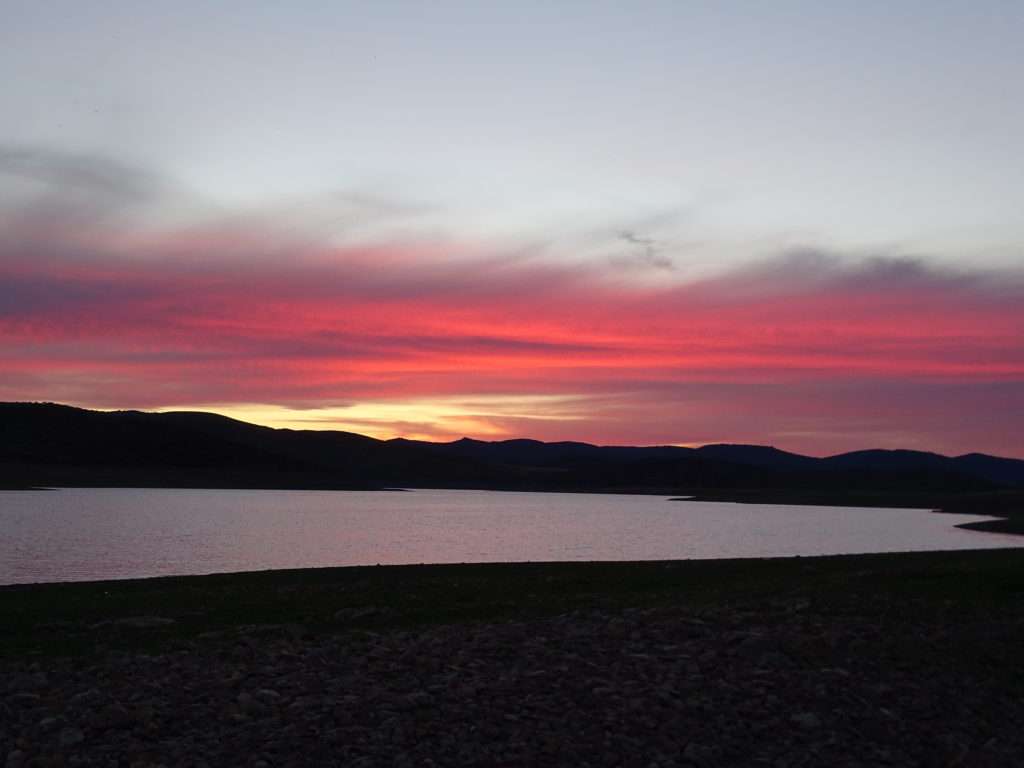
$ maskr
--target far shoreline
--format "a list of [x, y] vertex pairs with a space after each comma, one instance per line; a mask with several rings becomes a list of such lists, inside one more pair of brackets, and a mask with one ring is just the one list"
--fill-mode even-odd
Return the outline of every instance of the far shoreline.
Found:
[[759, 491], [733, 491], [697, 493], [686, 497], [673, 497], [671, 501], [712, 501], [736, 503], [879, 508], [898, 509], [925, 509], [940, 514], [978, 515], [997, 519], [961, 523], [955, 526], [962, 529], [983, 532], [1024, 535], [1024, 491], [1004, 491], [956, 494], [860, 493], [841, 493], [781, 490], [763, 490]]

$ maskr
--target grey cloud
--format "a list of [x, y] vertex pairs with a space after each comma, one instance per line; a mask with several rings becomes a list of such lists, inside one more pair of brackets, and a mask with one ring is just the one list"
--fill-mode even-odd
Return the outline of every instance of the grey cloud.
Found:
[[697, 287], [721, 293], [742, 295], [774, 293], [800, 293], [808, 291], [857, 291], [881, 293], [914, 287], [961, 292], [983, 291], [993, 296], [1019, 292], [1024, 286], [1024, 271], [992, 268], [958, 268], [939, 264], [927, 257], [913, 254], [848, 252], [810, 247], [788, 249], [730, 271], [724, 275], [701, 282]]
[[[284, 400], [273, 404], [289, 410], [301, 412], [320, 409], [344, 409], [353, 407], [357, 403], [354, 401], [342, 401], [320, 400], [314, 402], [302, 401], [292, 401]], [[318, 419], [302, 419], [313, 421]]]
[[623, 230], [616, 235], [619, 240], [631, 246], [635, 246], [630, 254], [614, 256], [611, 260], [614, 265], [628, 267], [649, 267], [670, 271], [674, 269], [673, 260], [663, 252], [663, 246], [654, 238], [640, 236], [631, 230]]
[[359, 191], [346, 191], [342, 190], [333, 194], [332, 199], [335, 203], [346, 208], [362, 211], [378, 218], [402, 218], [418, 216], [436, 212], [439, 207], [377, 194]]
[[46, 185], [57, 195], [86, 194], [93, 200], [99, 199], [110, 203], [131, 204], [149, 200], [165, 191], [167, 184], [156, 175], [98, 156], [82, 153], [69, 153], [37, 148], [9, 146], [0, 146], [0, 176], [11, 176], [34, 181]]

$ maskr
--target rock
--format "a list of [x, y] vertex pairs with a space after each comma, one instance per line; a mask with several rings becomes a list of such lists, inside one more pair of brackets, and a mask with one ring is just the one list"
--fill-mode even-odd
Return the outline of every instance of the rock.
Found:
[[91, 726], [98, 729], [122, 728], [128, 726], [136, 720], [130, 711], [119, 702], [115, 702], [104, 707], [94, 714], [90, 721]]
[[36, 672], [12, 674], [7, 681], [9, 690], [14, 692], [19, 691], [27, 692], [40, 690], [48, 684], [48, 679], [46, 674], [37, 670]]
[[334, 619], [337, 621], [359, 621], [369, 619], [389, 618], [394, 613], [390, 608], [373, 606], [365, 606], [354, 608], [344, 608], [339, 610], [334, 613]]
[[75, 694], [69, 699], [69, 704], [74, 707], [80, 707], [84, 705], [90, 704], [100, 699], [101, 695], [100, 691], [95, 688]]
[[814, 712], [802, 712], [791, 716], [790, 721], [794, 724], [806, 729], [815, 729], [821, 727], [821, 720]]
[[175, 620], [170, 618], [155, 616], [142, 616], [138, 617], [131, 617], [115, 620], [111, 623], [116, 626], [138, 629], [145, 629], [162, 627], [174, 624]]
[[236, 701], [240, 710], [247, 715], [259, 715], [266, 712], [266, 706], [254, 696], [248, 692], [242, 692], [237, 696]]
[[69, 726], [61, 730], [58, 737], [58, 741], [61, 747], [69, 747], [74, 746], [83, 742], [85, 738], [83, 731], [78, 728]]
[[776, 651], [769, 651], [760, 655], [757, 660], [758, 667], [769, 670], [778, 669], [784, 669], [792, 666], [792, 662], [788, 657], [781, 653]]
[[421, 691], [415, 691], [406, 695], [405, 702], [409, 707], [416, 708], [429, 706], [432, 702], [432, 698], [428, 693]]
[[682, 755], [685, 760], [700, 765], [705, 764], [708, 760], [711, 754], [711, 748], [694, 742], [689, 742], [684, 749]]
[[40, 695], [28, 692], [19, 692], [11, 695], [8, 699], [10, 703], [21, 706], [31, 706], [37, 704], [40, 700]]
[[69, 621], [63, 620], [56, 620], [37, 625], [37, 628], [46, 631], [62, 632], [76, 629], [76, 624]]

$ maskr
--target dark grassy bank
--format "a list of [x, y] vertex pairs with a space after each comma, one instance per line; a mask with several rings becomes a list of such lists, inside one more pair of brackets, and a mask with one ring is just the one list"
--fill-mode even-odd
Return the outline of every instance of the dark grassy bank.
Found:
[[[0, 613], [4, 629], [0, 639], [0, 655], [89, 654], [99, 649], [154, 647], [244, 627], [318, 634], [461, 622], [530, 618], [589, 608], [683, 606], [696, 612], [802, 603], [823, 614], [871, 616], [880, 622], [918, 612], [975, 615], [1018, 606], [1024, 595], [1024, 550], [990, 550], [803, 558], [619, 563], [491, 564], [335, 568], [101, 582], [0, 587]], [[158, 621], [133, 621], [142, 617], [157, 617]]]
[[1014, 491], [1006, 491], [983, 494], [969, 495], [959, 498], [950, 499], [939, 507], [938, 511], [947, 513], [988, 515], [1001, 519], [961, 524], [957, 527], [974, 530], [1003, 533], [1024, 534], [1024, 492]]
[[1002, 518], [998, 520], [967, 523], [957, 526], [966, 529], [1001, 533], [1024, 534], [1024, 492], [1017, 490], [1004, 490], [970, 493], [924, 493], [857, 491], [832, 491], [791, 489], [722, 490], [702, 491], [683, 498], [696, 501], [717, 501], [742, 503], [808, 505], [930, 509], [943, 513], [981, 515]]

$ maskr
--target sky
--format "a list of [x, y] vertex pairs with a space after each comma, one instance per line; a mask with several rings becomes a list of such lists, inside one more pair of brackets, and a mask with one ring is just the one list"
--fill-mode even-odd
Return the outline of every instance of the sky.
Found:
[[349, 430], [379, 437], [580, 440], [605, 444], [759, 443], [819, 456], [870, 447], [1024, 455], [1024, 5], [1018, 2], [534, 2], [169, 2], [0, 0], [0, 400], [54, 401], [101, 409], [206, 410], [277, 427]]

